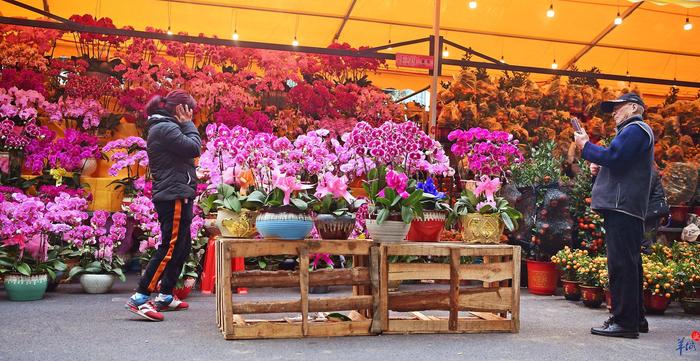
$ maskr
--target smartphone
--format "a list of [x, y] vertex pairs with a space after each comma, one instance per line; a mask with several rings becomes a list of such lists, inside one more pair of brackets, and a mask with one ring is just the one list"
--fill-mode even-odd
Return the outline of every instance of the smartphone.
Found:
[[572, 117], [570, 120], [573, 127], [576, 133], [577, 132], [582, 133], [583, 131], [583, 130], [577, 117]]

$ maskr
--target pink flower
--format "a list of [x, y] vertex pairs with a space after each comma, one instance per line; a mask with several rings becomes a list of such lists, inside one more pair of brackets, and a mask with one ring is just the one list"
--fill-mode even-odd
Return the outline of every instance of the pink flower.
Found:
[[484, 194], [488, 202], [494, 202], [494, 194], [500, 189], [501, 183], [499, 178], [490, 179], [488, 176], [482, 174], [481, 179], [478, 183], [477, 181], [477, 186], [474, 193], [478, 196]]
[[390, 170], [386, 175], [386, 181], [389, 188], [393, 189], [403, 198], [408, 198], [409, 195], [406, 190], [408, 183], [408, 178], [405, 174], [397, 172]]
[[336, 176], [329, 172], [326, 172], [319, 183], [315, 195], [317, 198], [321, 198], [329, 194], [331, 194], [335, 199], [343, 198], [349, 203], [351, 203], [353, 199], [348, 190], [347, 179], [345, 176], [340, 177]]
[[289, 205], [290, 203], [291, 194], [295, 191], [304, 190], [310, 187], [302, 185], [300, 181], [294, 176], [289, 176], [282, 174], [275, 168], [275, 174], [273, 174], [273, 186], [283, 191], [284, 195], [283, 205]]

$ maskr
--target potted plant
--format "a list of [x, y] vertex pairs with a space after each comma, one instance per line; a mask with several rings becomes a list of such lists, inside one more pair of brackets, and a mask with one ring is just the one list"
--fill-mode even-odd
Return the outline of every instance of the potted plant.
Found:
[[266, 196], [259, 214], [256, 218], [256, 226], [260, 235], [267, 239], [301, 240], [307, 237], [313, 228], [313, 220], [308, 213], [311, 199], [305, 191], [311, 187], [302, 184], [296, 176], [290, 176], [280, 173], [276, 168], [272, 176], [274, 188]]
[[675, 294], [676, 290], [675, 279], [672, 271], [676, 267], [675, 262], [668, 260], [662, 261], [653, 256], [643, 255], [644, 283], [644, 303], [646, 311], [651, 314], [663, 314], [668, 307], [672, 298]]
[[148, 167], [148, 156], [146, 150], [146, 141], [139, 137], [131, 136], [126, 138], [112, 141], [106, 144], [103, 149], [104, 154], [109, 154], [109, 160], [113, 163], [108, 170], [108, 174], [113, 177], [117, 177], [126, 169], [126, 174], [122, 177], [110, 183], [110, 185], [116, 185], [114, 190], [121, 189], [123, 194], [123, 204], [126, 208], [140, 192], [138, 183], [144, 181], [141, 173], [143, 168]]
[[573, 250], [566, 246], [564, 249], [559, 251], [556, 255], [552, 256], [551, 261], [556, 264], [562, 275], [561, 281], [562, 281], [565, 299], [572, 301], [579, 301], [581, 297], [580, 283], [577, 279], [576, 275], [576, 271], [579, 266], [579, 259], [587, 255], [587, 251], [577, 250]]
[[423, 197], [421, 201], [423, 209], [423, 216], [412, 220], [410, 229], [406, 239], [410, 241], [416, 241], [435, 242], [439, 241], [451, 210], [447, 197], [444, 192], [439, 192], [436, 188], [432, 177], [428, 177], [425, 182], [418, 182], [416, 188], [423, 191]]
[[222, 236], [226, 237], [241, 238], [251, 238], [257, 233], [255, 221], [257, 215], [265, 200], [265, 195], [260, 191], [249, 189], [250, 193], [239, 191], [234, 186], [222, 183], [217, 188], [217, 194], [218, 199], [214, 201], [217, 212], [216, 224]]
[[364, 185], [365, 189], [370, 196], [369, 201], [369, 217], [366, 221], [366, 226], [372, 239], [377, 242], [400, 242], [404, 240], [409, 231], [411, 222], [417, 217], [423, 217], [422, 206], [423, 191], [416, 187], [416, 180], [409, 180], [407, 175], [399, 171], [393, 170], [388, 170], [382, 165], [369, 172], [368, 180]]
[[120, 256], [114, 254], [115, 247], [119, 246], [125, 235], [127, 215], [121, 212], [115, 212], [110, 218], [108, 212], [102, 211], [95, 211], [90, 221], [90, 226], [83, 227], [82, 239], [73, 239], [81, 251], [81, 260], [69, 273], [69, 279], [79, 276], [81, 285], [86, 293], [96, 294], [109, 292], [117, 276], [122, 282], [126, 279], [122, 269], [124, 263]]
[[355, 227], [356, 220], [354, 213], [360, 204], [350, 193], [348, 189], [347, 178], [344, 176], [338, 177], [327, 171], [319, 181], [311, 207], [316, 214], [314, 218], [314, 224], [319, 234], [322, 239], [334, 239], [343, 240], [348, 239]]
[[611, 314], [612, 312], [612, 298], [611, 293], [609, 287], [609, 276], [607, 268], [600, 271], [599, 275], [600, 281], [600, 286], [603, 288], [606, 307]]
[[675, 277], [678, 288], [679, 300], [685, 313], [692, 314], [700, 314], [700, 245], [686, 242], [676, 242], [672, 248], [672, 256], [676, 263]]
[[463, 238], [466, 243], [499, 243], [504, 227], [512, 232], [518, 228], [518, 220], [522, 218], [522, 214], [511, 206], [505, 198], [495, 196], [496, 192], [500, 189], [501, 183], [499, 178], [490, 179], [487, 175], [483, 175], [478, 183], [474, 192], [465, 189], [454, 205], [454, 214], [460, 218]]
[[599, 308], [604, 299], [604, 295], [603, 290], [600, 284], [600, 272], [606, 269], [607, 259], [603, 257], [592, 258], [587, 255], [580, 259], [578, 268], [576, 269], [577, 279], [581, 284], [581, 295], [584, 305], [591, 308]]
[[201, 264], [205, 249], [208, 239], [202, 235], [203, 236], [194, 237], [192, 247], [187, 259], [183, 265], [183, 267], [177, 282], [173, 290], [173, 295], [182, 300], [188, 297], [194, 287], [195, 284], [201, 270]]

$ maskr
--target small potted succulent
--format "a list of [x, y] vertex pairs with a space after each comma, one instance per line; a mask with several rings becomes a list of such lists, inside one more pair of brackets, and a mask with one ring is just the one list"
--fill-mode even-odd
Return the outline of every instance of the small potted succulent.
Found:
[[500, 178], [491, 179], [487, 176], [482, 176], [481, 180], [477, 183], [475, 192], [465, 189], [454, 205], [454, 216], [458, 216], [461, 222], [464, 241], [468, 243], [499, 243], [505, 226], [511, 232], [517, 229], [518, 221], [522, 218], [522, 214], [510, 205], [506, 198], [494, 196], [496, 192], [501, 188]]
[[603, 257], [591, 258], [587, 254], [579, 259], [579, 266], [576, 270], [577, 279], [580, 283], [581, 293], [584, 305], [591, 308], [599, 308], [604, 299], [604, 295], [603, 290], [600, 284], [600, 272], [606, 269], [607, 265], [607, 259]]
[[348, 189], [347, 180], [345, 176], [338, 177], [327, 171], [319, 180], [311, 207], [316, 214], [314, 218], [314, 224], [319, 234], [322, 239], [336, 239], [341, 240], [348, 239], [355, 226], [355, 212], [361, 203], [351, 195]]
[[423, 197], [421, 201], [423, 209], [423, 216], [417, 218], [412, 221], [410, 229], [406, 239], [410, 241], [416, 241], [435, 242], [439, 241], [449, 215], [451, 211], [447, 196], [436, 188], [432, 177], [428, 177], [426, 181], [417, 183], [416, 188], [423, 191]]
[[577, 279], [576, 275], [576, 271], [580, 266], [578, 260], [587, 255], [587, 251], [579, 250], [573, 250], [567, 246], [562, 250], [558, 251], [556, 255], [552, 256], [551, 260], [559, 269], [562, 275], [561, 281], [562, 281], [565, 299], [572, 301], [579, 301], [581, 297], [580, 283]]
[[369, 172], [368, 180], [364, 185], [365, 189], [370, 196], [369, 217], [366, 222], [367, 228], [373, 240], [379, 242], [401, 242], [406, 238], [412, 221], [423, 216], [423, 191], [416, 187], [416, 180], [409, 180], [406, 174], [396, 170], [388, 170], [382, 165]]

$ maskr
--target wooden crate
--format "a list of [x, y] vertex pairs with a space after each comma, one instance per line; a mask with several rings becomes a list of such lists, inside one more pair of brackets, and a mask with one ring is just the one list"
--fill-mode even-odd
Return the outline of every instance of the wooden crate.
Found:
[[[379, 278], [378, 269], [379, 247], [369, 240], [344, 240], [340, 241], [324, 240], [285, 241], [219, 238], [217, 242], [218, 265], [229, 265], [232, 257], [251, 257], [281, 255], [296, 255], [299, 259], [299, 271], [252, 271], [232, 272], [230, 267], [217, 267], [217, 323], [226, 339], [286, 338], [362, 335], [376, 334], [381, 331], [379, 322], [372, 322], [380, 301], [372, 295], [379, 291]], [[284, 288], [299, 287], [299, 300], [280, 300], [245, 302], [234, 302], [232, 288], [239, 287], [257, 288], [262, 287]], [[328, 253], [336, 255], [352, 255], [354, 259], [364, 259], [363, 266], [343, 269], [309, 271], [309, 254]], [[309, 298], [309, 287], [338, 285], [353, 286], [353, 294], [340, 297]], [[309, 312], [349, 311], [350, 321], [331, 322], [313, 322], [308, 319]], [[258, 320], [246, 319], [244, 315], [268, 313], [301, 313], [301, 319], [286, 318], [279, 320]]]
[[[416, 333], [460, 333], [519, 332], [519, 319], [520, 247], [507, 245], [469, 245], [458, 243], [408, 243], [384, 244], [380, 247], [380, 289], [379, 293], [380, 307], [378, 318], [383, 333], [393, 334]], [[397, 292], [388, 292], [388, 281], [417, 279], [449, 280], [449, 289], [437, 289]], [[392, 256], [432, 256], [447, 257], [450, 263], [389, 263], [388, 258]], [[460, 260], [462, 256], [479, 257], [483, 258], [483, 263], [461, 264]], [[435, 317], [418, 311], [449, 311], [449, 317]], [[461, 285], [464, 280], [482, 281], [483, 286], [465, 287]], [[408, 317], [390, 316], [390, 311], [408, 313]], [[469, 315], [460, 317], [460, 313]]]

